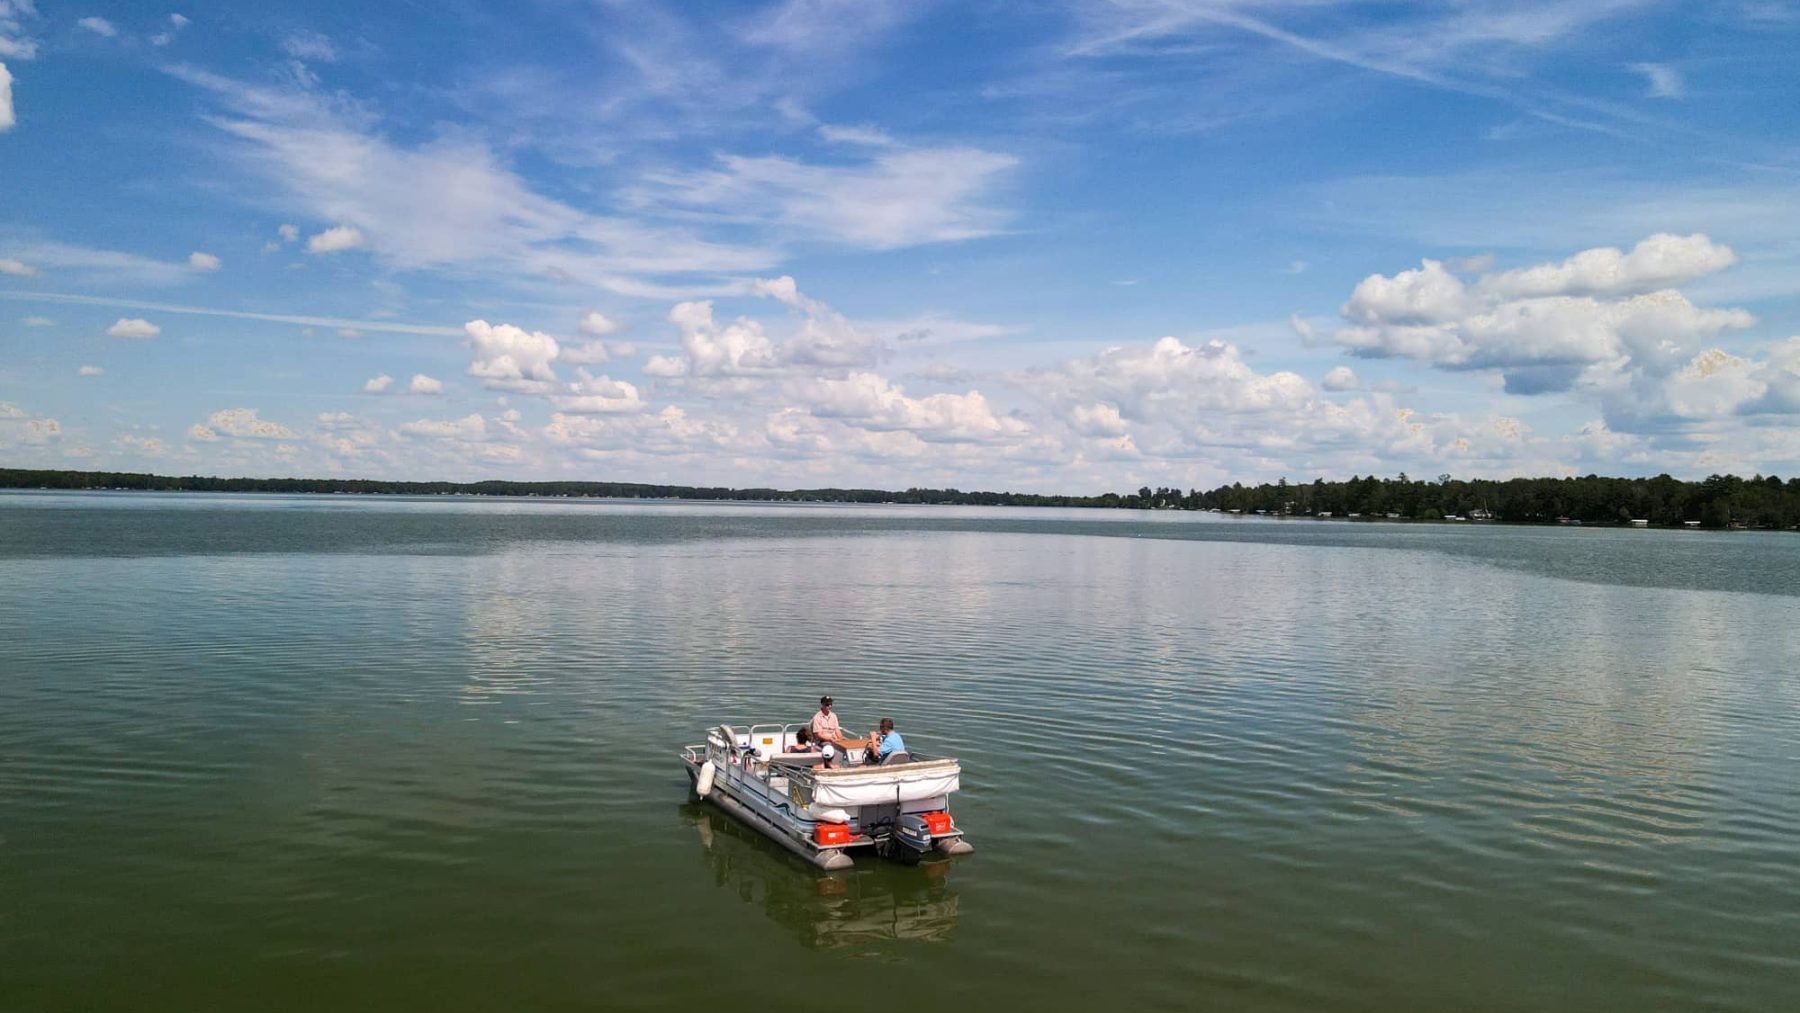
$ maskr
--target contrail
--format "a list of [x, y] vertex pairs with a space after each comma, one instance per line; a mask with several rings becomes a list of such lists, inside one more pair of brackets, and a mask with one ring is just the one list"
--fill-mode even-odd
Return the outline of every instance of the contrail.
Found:
[[262, 313], [159, 303], [115, 298], [54, 293], [10, 291], [0, 291], [0, 298], [16, 300], [106, 306], [182, 314], [224, 317], [312, 326], [422, 335], [462, 336], [462, 328], [390, 322]]

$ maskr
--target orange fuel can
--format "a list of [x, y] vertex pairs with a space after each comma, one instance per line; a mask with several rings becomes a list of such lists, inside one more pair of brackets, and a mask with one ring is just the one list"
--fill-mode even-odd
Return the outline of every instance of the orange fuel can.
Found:
[[820, 823], [815, 826], [815, 842], [822, 846], [826, 846], [848, 844], [852, 838], [848, 824]]

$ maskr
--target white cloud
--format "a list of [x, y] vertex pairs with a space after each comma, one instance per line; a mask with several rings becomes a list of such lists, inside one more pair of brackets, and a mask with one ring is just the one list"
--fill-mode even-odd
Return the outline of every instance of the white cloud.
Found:
[[594, 340], [577, 344], [560, 346], [559, 359], [571, 364], [590, 365], [602, 365], [612, 360], [613, 350], [606, 342]]
[[882, 340], [861, 330], [829, 306], [800, 292], [792, 277], [754, 280], [749, 294], [772, 299], [799, 313], [799, 326], [781, 342], [770, 337], [761, 322], [744, 316], [722, 326], [715, 318], [711, 301], [691, 301], [675, 305], [667, 318], [680, 329], [683, 356], [654, 356], [645, 365], [645, 374], [658, 377], [731, 377], [768, 376], [793, 368], [841, 368], [873, 365], [885, 349]]
[[551, 364], [559, 357], [560, 349], [554, 338], [542, 332], [529, 332], [510, 324], [491, 325], [483, 319], [467, 322], [464, 327], [474, 354], [468, 373], [483, 380], [489, 388], [502, 389], [533, 390], [558, 380]]
[[666, 292], [667, 286], [644, 277], [697, 272], [731, 272], [767, 268], [777, 255], [759, 247], [708, 243], [683, 230], [589, 212], [537, 193], [490, 148], [465, 132], [448, 132], [437, 140], [408, 148], [383, 136], [368, 109], [345, 96], [300, 88], [277, 89], [248, 85], [189, 68], [173, 68], [169, 72], [214, 94], [230, 112], [210, 121], [239, 141], [238, 154], [287, 193], [286, 207], [297, 202], [322, 219], [356, 223], [372, 253], [406, 269], [464, 263], [513, 282], [534, 278], [589, 284], [629, 295]]
[[16, 259], [6, 258], [0, 258], [0, 274], [28, 277], [35, 276], [39, 273], [37, 269]]
[[34, 269], [48, 269], [78, 274], [83, 281], [152, 285], [172, 284], [191, 280], [193, 270], [184, 262], [166, 262], [130, 253], [85, 247], [45, 240], [21, 240], [8, 242], [9, 251], [18, 254], [18, 260]]
[[908, 397], [901, 387], [872, 372], [852, 372], [842, 379], [807, 379], [791, 384], [788, 390], [814, 417], [836, 419], [856, 427], [876, 431], [906, 431], [927, 442], [958, 443], [981, 443], [1015, 441], [1030, 435], [1030, 426], [1020, 419], [997, 414], [982, 393], [972, 390], [964, 394], [936, 394], [921, 398]]
[[1647, 97], [1679, 99], [1685, 95], [1685, 85], [1681, 73], [1676, 69], [1665, 64], [1641, 62], [1632, 65], [1632, 69], [1645, 76], [1648, 88]]
[[4, 62], [0, 62], [0, 133], [9, 130], [16, 125], [16, 117], [12, 89], [13, 77]]
[[1504, 296], [1601, 295], [1642, 292], [1685, 283], [1725, 270], [1739, 262], [1735, 251], [1699, 233], [1686, 236], [1657, 234], [1640, 241], [1628, 254], [1616, 248], [1588, 249], [1558, 264], [1540, 265], [1483, 278], [1479, 285], [1484, 291]]
[[317, 254], [333, 253], [362, 247], [366, 241], [360, 229], [352, 226], [338, 225], [325, 230], [310, 237], [307, 242], [306, 247], [308, 253]]
[[210, 272], [219, 270], [221, 266], [220, 258], [210, 253], [195, 251], [188, 256], [188, 265], [197, 271]]
[[551, 403], [560, 412], [574, 414], [600, 414], [638, 412], [647, 408], [636, 386], [626, 381], [613, 379], [607, 376], [591, 376], [582, 370], [578, 380], [570, 384], [568, 395], [551, 397]]
[[1129, 427], [1115, 406], [1108, 404], [1076, 405], [1070, 415], [1071, 425], [1079, 432], [1085, 435], [1097, 437], [1123, 437], [1128, 433]]
[[129, 339], [151, 339], [161, 333], [161, 328], [141, 318], [127, 318], [121, 317], [105, 331], [110, 336]]
[[348, 339], [358, 339], [363, 337], [363, 332], [357, 328], [347, 327], [341, 327], [336, 330], [336, 335], [341, 338]]
[[842, 126], [822, 124], [817, 127], [820, 138], [830, 143], [876, 147], [890, 147], [896, 144], [895, 139], [884, 131], [872, 126]]
[[335, 62], [338, 58], [338, 52], [330, 38], [318, 32], [310, 30], [299, 30], [290, 33], [282, 39], [282, 48], [288, 55], [300, 60], [311, 60], [321, 62]]
[[1339, 392], [1360, 390], [1364, 384], [1353, 370], [1346, 366], [1336, 366], [1324, 376], [1321, 385], [1326, 391]]
[[582, 315], [578, 323], [578, 328], [582, 333], [598, 338], [603, 338], [622, 330], [622, 325], [601, 313], [597, 311], [588, 311]]
[[410, 380], [409, 389], [411, 393], [424, 395], [435, 395], [443, 393], [443, 386], [441, 381], [423, 374], [416, 374]]
[[387, 391], [394, 382], [393, 377], [387, 374], [381, 374], [366, 381], [363, 388], [366, 393], [382, 393]]
[[116, 442], [120, 449], [154, 458], [164, 456], [168, 448], [161, 438], [140, 436], [135, 434], [127, 434], [118, 438]]
[[108, 20], [96, 16], [82, 17], [77, 22], [78, 26], [103, 37], [111, 38], [117, 36], [117, 30]]
[[24, 21], [38, 16], [32, 0], [0, 0], [0, 59], [15, 59], [27, 62], [36, 56], [37, 41], [24, 35]]
[[220, 436], [257, 440], [296, 439], [298, 434], [279, 423], [261, 419], [256, 409], [244, 408], [233, 408], [213, 412], [205, 421], [190, 428], [189, 437], [201, 441], [217, 440]]
[[572, 364], [599, 365], [610, 361], [617, 352], [616, 348], [599, 339], [622, 330], [622, 325], [596, 311], [588, 311], [579, 319], [578, 328], [581, 333], [593, 336], [596, 340], [561, 347], [560, 359]]
[[297, 241], [299, 234], [299, 230], [297, 226], [293, 224], [281, 224], [277, 230], [280, 237], [283, 242], [291, 243]]
[[42, 316], [30, 316], [25, 318], [21, 321], [24, 326], [29, 327], [45, 327], [54, 325], [54, 321], [50, 318]]
[[668, 319], [680, 329], [684, 358], [655, 356], [646, 364], [645, 371], [648, 375], [668, 377], [686, 375], [705, 376], [763, 374], [771, 373], [779, 363], [776, 348], [759, 323], [744, 317], [722, 327], [715, 321], [710, 300], [680, 303], [669, 312]]
[[180, 13], [173, 13], [168, 16], [168, 29], [150, 36], [151, 45], [162, 47], [171, 44], [182, 29], [190, 23], [190, 19]]
[[985, 202], [1005, 174], [1019, 163], [1013, 156], [971, 148], [892, 149], [879, 149], [861, 165], [811, 164], [780, 156], [723, 156], [717, 169], [656, 176], [641, 199], [665, 202], [728, 222], [754, 222], [778, 227], [784, 234], [812, 236], [854, 246], [880, 250], [982, 237], [1000, 232], [1009, 216]]
[[1510, 392], [1526, 394], [1565, 390], [1579, 385], [1599, 390], [1616, 385], [1634, 371], [1665, 374], [1698, 350], [1698, 343], [1727, 330], [1749, 327], [1755, 319], [1741, 310], [1698, 308], [1675, 289], [1644, 290], [1713, 273], [1735, 262], [1735, 253], [1703, 236], [1653, 235], [1627, 253], [1611, 248], [1588, 250], [1565, 261], [1486, 276], [1470, 287], [1435, 260], [1391, 277], [1373, 275], [1359, 284], [1341, 310], [1350, 325], [1335, 332], [1335, 341], [1362, 355], [1413, 358], [1451, 369], [1500, 369]]
[[101, 367], [90, 365], [81, 365], [77, 371], [78, 375], [84, 377], [91, 377], [103, 375], [104, 371]]
[[419, 420], [401, 425], [398, 430], [403, 435], [421, 439], [463, 442], [481, 442], [488, 438], [488, 426], [486, 420], [478, 413], [473, 413], [463, 418], [455, 420]]
[[198, 315], [304, 325], [311, 327], [338, 327], [390, 333], [447, 336], [461, 335], [464, 331], [454, 327], [383, 320], [346, 320], [341, 318], [262, 313], [107, 297], [44, 293], [38, 293], [32, 298], [43, 301], [81, 305], [105, 306], [149, 310], [168, 313]]
[[1464, 312], [1468, 302], [1466, 290], [1461, 280], [1447, 270], [1441, 261], [1425, 259], [1419, 269], [1403, 271], [1391, 277], [1372, 275], [1357, 285], [1350, 298], [1341, 309], [1341, 314], [1352, 322], [1401, 326], [1437, 324], [1454, 318]]

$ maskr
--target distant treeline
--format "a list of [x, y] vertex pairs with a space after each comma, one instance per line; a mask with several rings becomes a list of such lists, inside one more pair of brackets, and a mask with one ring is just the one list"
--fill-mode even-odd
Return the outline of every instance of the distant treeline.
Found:
[[1091, 507], [1120, 505], [1119, 497], [1084, 497], [916, 488], [900, 491], [831, 488], [788, 490], [580, 481], [519, 482], [494, 480], [469, 483], [341, 479], [181, 477], [133, 473], [0, 469], [0, 488], [95, 489], [163, 491], [419, 495], [466, 495], [809, 502]]
[[488, 481], [470, 483], [288, 478], [270, 479], [19, 469], [0, 469], [0, 488], [153, 490], [158, 491], [639, 498], [797, 502], [873, 503], [1207, 510], [1278, 516], [1427, 520], [1451, 519], [1535, 523], [1625, 524], [1641, 520], [1653, 525], [1792, 529], [1800, 527], [1800, 480], [1716, 475], [1694, 483], [1662, 475], [1652, 478], [1519, 478], [1499, 481], [1475, 480], [1354, 477], [1348, 481], [1224, 486], [1209, 491], [1143, 487], [1135, 493], [1074, 496], [916, 488], [899, 491], [829, 488], [789, 490], [574, 481], [534, 482]]
[[1651, 478], [1518, 478], [1507, 480], [1455, 480], [1446, 474], [1433, 481], [1409, 479], [1404, 473], [1396, 479], [1353, 477], [1349, 481], [1225, 486], [1206, 492], [1143, 488], [1119, 505], [1231, 511], [1285, 515], [1437, 520], [1448, 518], [1528, 523], [1579, 522], [1586, 524], [1626, 524], [1636, 520], [1659, 526], [1738, 527], [1792, 529], [1800, 525], [1800, 480], [1759, 476], [1749, 479], [1719, 474], [1694, 483], [1662, 475]]

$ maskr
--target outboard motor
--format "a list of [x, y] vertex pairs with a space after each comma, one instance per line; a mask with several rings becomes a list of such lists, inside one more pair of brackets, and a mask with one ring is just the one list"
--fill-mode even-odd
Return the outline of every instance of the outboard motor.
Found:
[[886, 836], [878, 840], [876, 848], [881, 857], [907, 865], [916, 865], [933, 846], [931, 832], [925, 819], [918, 815], [908, 814], [900, 816], [897, 822], [891, 825]]

